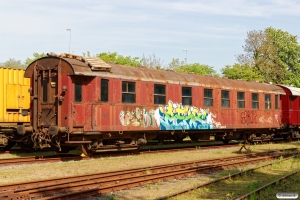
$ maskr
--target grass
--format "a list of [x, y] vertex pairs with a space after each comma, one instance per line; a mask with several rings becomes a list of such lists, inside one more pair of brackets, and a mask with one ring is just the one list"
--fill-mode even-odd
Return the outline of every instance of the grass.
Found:
[[[75, 162], [73, 161], [66, 162], [28, 165], [13, 166], [0, 168], [0, 185], [12, 183], [32, 181], [42, 179], [46, 179], [95, 173], [142, 167], [146, 169], [150, 166], [197, 160], [218, 158], [223, 157], [237, 155], [235, 153], [240, 147], [234, 147], [221, 150], [204, 150], [180, 152], [157, 154], [131, 155], [120, 157], [112, 157]], [[232, 174], [241, 170], [240, 168], [235, 168], [230, 170], [215, 174], [202, 175], [195, 177], [184, 179], [180, 181], [176, 180], [164, 183], [152, 184], [148, 187], [138, 188], [115, 193], [115, 194], [106, 196], [107, 199], [152, 199], [190, 187], [225, 175]], [[253, 145], [251, 148], [253, 153], [267, 151], [275, 149], [279, 149], [296, 148], [300, 147], [300, 142], [296, 143], [280, 144]], [[204, 193], [208, 193], [217, 196], [220, 189], [216, 190], [212, 188], [203, 189]], [[229, 190], [221, 194], [224, 198], [238, 194], [235, 190]], [[278, 164], [271, 167], [272, 173], [279, 172], [282, 167]], [[296, 168], [299, 167], [299, 160], [294, 160], [292, 165]], [[253, 182], [249, 182], [253, 188], [255, 184]], [[268, 176], [268, 171], [264, 172], [265, 176]], [[251, 175], [248, 175], [248, 180], [252, 179]], [[197, 196], [198, 192], [194, 192], [193, 195]], [[230, 186], [229, 182], [224, 184]], [[236, 180], [230, 180], [234, 183]]]
[[[270, 182], [271, 182], [300, 168], [300, 158], [293, 159], [274, 164], [268, 167], [262, 168], [250, 173], [243, 175], [242, 177], [231, 179], [226, 180], [209, 187], [197, 189], [179, 197], [171, 198], [171, 200], [176, 199], [176, 200], [191, 199], [235, 199], [243, 195], [253, 191]], [[264, 191], [259, 197], [256, 195], [252, 195], [249, 199], [276, 199], [276, 193], [281, 192], [293, 192], [300, 191], [300, 180], [298, 174], [298, 179], [294, 178], [283, 183], [273, 188], [271, 187]]]

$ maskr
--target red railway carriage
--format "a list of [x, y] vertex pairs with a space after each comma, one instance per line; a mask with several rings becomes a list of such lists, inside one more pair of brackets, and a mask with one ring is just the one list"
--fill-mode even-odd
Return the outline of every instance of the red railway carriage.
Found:
[[292, 87], [293, 86], [277, 85], [280, 86], [285, 91], [286, 95], [282, 96], [282, 123], [283, 125], [282, 134], [284, 138], [290, 137], [293, 138], [300, 138], [299, 130], [300, 122], [300, 88]]
[[208, 140], [211, 134], [215, 135], [216, 140], [227, 142], [232, 139], [267, 140], [271, 138], [281, 126], [280, 96], [285, 94], [282, 88], [274, 85], [250, 82], [175, 72], [166, 70], [158, 70], [141, 67], [132, 67], [103, 62], [98, 58], [84, 57], [68, 54], [57, 55], [52, 53], [31, 63], [26, 70], [25, 77], [31, 78], [31, 127], [18, 126], [18, 134], [28, 134], [33, 138], [33, 142], [41, 146], [49, 144], [58, 151], [67, 151], [76, 146], [80, 147], [83, 153], [90, 154], [98, 150], [119, 150], [136, 148], [145, 143], [147, 139], [172, 139], [180, 141], [188, 135], [193, 140]]

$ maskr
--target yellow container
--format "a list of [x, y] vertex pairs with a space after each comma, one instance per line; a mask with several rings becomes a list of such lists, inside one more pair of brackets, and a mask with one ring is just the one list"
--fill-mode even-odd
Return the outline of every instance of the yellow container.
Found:
[[25, 115], [29, 110], [30, 102], [30, 95], [28, 91], [30, 84], [30, 78], [24, 78], [24, 70], [18, 69], [0, 68], [0, 126], [10, 125], [15, 124], [15, 125], [19, 122], [29, 122], [30, 118], [29, 114]]

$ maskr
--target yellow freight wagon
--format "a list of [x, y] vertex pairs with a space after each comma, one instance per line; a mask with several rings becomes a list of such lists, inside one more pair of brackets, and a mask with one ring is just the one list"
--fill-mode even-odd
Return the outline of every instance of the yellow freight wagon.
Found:
[[0, 145], [7, 145], [8, 139], [10, 134], [14, 134], [17, 125], [24, 124], [30, 124], [29, 106], [30, 108], [30, 95], [28, 91], [30, 84], [30, 78], [24, 78], [24, 74], [25, 70], [20, 69], [0, 68]]

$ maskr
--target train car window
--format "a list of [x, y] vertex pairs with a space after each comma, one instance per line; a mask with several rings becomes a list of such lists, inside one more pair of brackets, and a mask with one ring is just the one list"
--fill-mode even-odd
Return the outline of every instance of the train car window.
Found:
[[48, 100], [48, 78], [44, 78], [43, 81], [43, 102], [47, 102]]
[[101, 87], [100, 85], [101, 89], [101, 101], [104, 102], [108, 102], [108, 82], [109, 84], [108, 80], [102, 79], [101, 82]]
[[258, 109], [259, 107], [259, 95], [256, 93], [252, 93], [252, 108], [254, 109]]
[[237, 107], [240, 108], [245, 108], [245, 93], [243, 92], [237, 92]]
[[213, 106], [213, 90], [211, 89], [204, 89], [204, 106]]
[[122, 82], [122, 102], [125, 103], [135, 103], [135, 95], [136, 97], [135, 90], [135, 83], [133, 82]]
[[271, 95], [269, 94], [265, 94], [265, 109], [271, 109]]
[[275, 109], [279, 109], [279, 106], [278, 95], [275, 95]]
[[166, 104], [166, 87], [167, 86], [163, 85], [154, 84], [154, 104]]
[[192, 105], [192, 88], [190, 87], [182, 87], [182, 105]]
[[229, 91], [223, 90], [221, 92], [221, 106], [227, 108], [231, 107], [230, 106], [230, 100]]
[[77, 79], [79, 78], [75, 79], [74, 84], [75, 82], [74, 86], [75, 86], [74, 98], [75, 102], [81, 102], [82, 100], [82, 79]]

